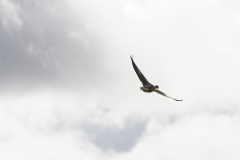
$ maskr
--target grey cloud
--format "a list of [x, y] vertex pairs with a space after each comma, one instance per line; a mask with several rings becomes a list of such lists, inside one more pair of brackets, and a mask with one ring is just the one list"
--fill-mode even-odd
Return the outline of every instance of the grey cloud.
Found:
[[129, 119], [125, 121], [124, 126], [123, 128], [119, 128], [118, 126], [102, 126], [98, 124], [89, 124], [87, 123], [82, 126], [85, 131], [89, 136], [90, 141], [91, 141], [97, 146], [101, 149], [105, 151], [106, 150], [112, 149], [118, 152], [127, 152], [131, 150], [136, 144], [144, 132], [148, 121], [144, 120], [143, 120], [134, 121]]
[[19, 6], [13, 3], [9, 0], [1, 0], [0, 3], [0, 21], [2, 25], [7, 32], [12, 33], [12, 30], [18, 30], [20, 29], [22, 25], [22, 21], [19, 16], [20, 9]]
[[[30, 1], [24, 0], [22, 1], [15, 1], [21, 9], [21, 13], [18, 14], [23, 24], [21, 30], [16, 31], [12, 34], [10, 34], [4, 30], [4, 26], [0, 26], [0, 49], [0, 72], [2, 76], [1, 81], [1, 86], [7, 86], [18, 85], [22, 86], [37, 85], [53, 85], [73, 87], [88, 87], [87, 84], [101, 82], [105, 81], [104, 76], [106, 73], [103, 66], [104, 61], [99, 51], [100, 49], [98, 45], [98, 36], [93, 33], [88, 32], [81, 23], [81, 19], [78, 19], [79, 23], [75, 24], [68, 19], [68, 13], [62, 7], [55, 7], [55, 11], [52, 11], [51, 5], [62, 6], [56, 1], [49, 1], [48, 5], [41, 1]], [[69, 33], [76, 28], [78, 28], [79, 32], [86, 35], [84, 40], [68, 37]], [[88, 41], [88, 48], [84, 41]]]

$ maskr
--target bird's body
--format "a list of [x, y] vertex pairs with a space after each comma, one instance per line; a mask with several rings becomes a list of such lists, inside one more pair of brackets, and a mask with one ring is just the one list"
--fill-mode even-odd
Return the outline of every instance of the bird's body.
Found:
[[183, 100], [178, 100], [168, 96], [164, 93], [160, 91], [158, 85], [155, 85], [155, 86], [148, 82], [148, 81], [141, 72], [138, 68], [133, 59], [131, 55], [131, 59], [133, 67], [136, 73], [143, 85], [144, 86], [140, 87], [140, 91], [141, 90], [144, 92], [150, 93], [153, 92], [153, 91], [158, 93], [164, 96], [172, 99], [176, 101], [181, 101]]
[[150, 93], [156, 90], [156, 87], [151, 84], [147, 84], [149, 85], [145, 85], [141, 87], [140, 86], [140, 90], [144, 91], [145, 92]]

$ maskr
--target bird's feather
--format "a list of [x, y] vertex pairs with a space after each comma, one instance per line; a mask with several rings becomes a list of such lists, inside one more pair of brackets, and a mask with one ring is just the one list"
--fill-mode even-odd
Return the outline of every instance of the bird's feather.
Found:
[[143, 85], [151, 84], [148, 82], [148, 81], [141, 72], [135, 63], [131, 55], [131, 59], [133, 67], [136, 73]]
[[183, 101], [181, 100], [175, 99], [167, 95], [159, 90], [155, 90], [154, 92], [161, 94], [161, 95], [172, 99], [176, 101]]

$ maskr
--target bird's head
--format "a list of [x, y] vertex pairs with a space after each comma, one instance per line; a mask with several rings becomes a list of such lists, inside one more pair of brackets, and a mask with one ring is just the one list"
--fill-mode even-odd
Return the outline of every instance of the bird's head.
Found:
[[156, 87], [154, 88], [159, 89], [159, 86], [157, 85], [154, 86]]

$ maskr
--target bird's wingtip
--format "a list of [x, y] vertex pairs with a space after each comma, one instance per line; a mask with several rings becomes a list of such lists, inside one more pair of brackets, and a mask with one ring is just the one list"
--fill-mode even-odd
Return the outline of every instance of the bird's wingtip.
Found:
[[[178, 101], [182, 101], [184, 99], [176, 99], [172, 98], [173, 100]], [[170, 96], [170, 98], [171, 98], [171, 97]]]
[[131, 58], [133, 58], [133, 55], [130, 55]]

